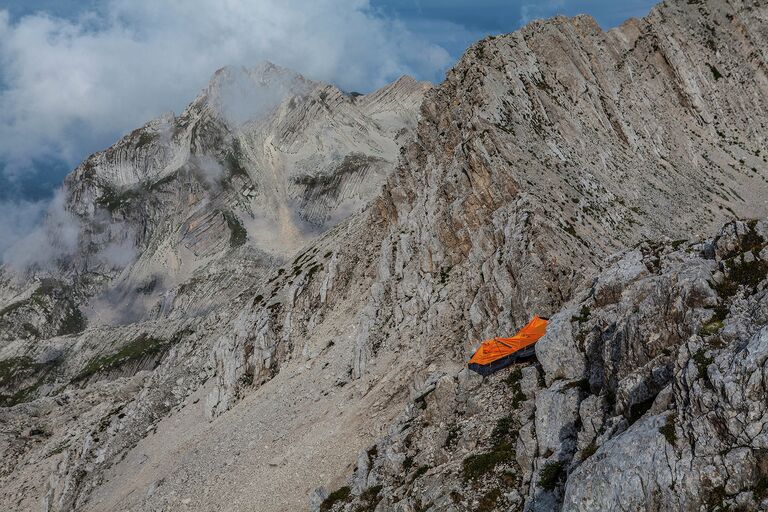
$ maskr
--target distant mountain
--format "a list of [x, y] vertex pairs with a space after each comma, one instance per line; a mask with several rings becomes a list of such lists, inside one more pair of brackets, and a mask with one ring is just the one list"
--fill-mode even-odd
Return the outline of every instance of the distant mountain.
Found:
[[[74, 170], [47, 226], [4, 271], [0, 288], [1, 501], [8, 510], [325, 510], [697, 510], [721, 507], [766, 508], [763, 374], [768, 360], [768, 227], [768, 156], [764, 129], [768, 119], [768, 6], [757, 3], [669, 0], [645, 17], [604, 33], [589, 16], [536, 21], [517, 32], [476, 42], [435, 89], [405, 78], [369, 95], [348, 94], [267, 63], [252, 70], [224, 68], [182, 115], [156, 119]], [[465, 366], [480, 339], [512, 332], [535, 314], [552, 317], [534, 361], [482, 379]]]
[[[69, 176], [41, 237], [39, 232], [12, 252], [11, 261], [32, 275], [60, 279], [86, 304], [82, 313], [97, 323], [133, 322], [152, 315], [168, 314], [181, 284], [188, 293], [191, 281], [199, 286], [211, 272], [219, 274], [209, 284], [232, 296], [240, 290], [234, 282], [233, 266], [252, 275], [284, 260], [301, 246], [365, 206], [378, 192], [397, 160], [399, 144], [415, 130], [421, 98], [429, 86], [405, 77], [369, 95], [349, 95], [330, 85], [314, 81], [267, 62], [252, 69], [226, 67], [215, 73], [209, 85], [180, 116], [166, 115], [132, 132], [109, 148], [88, 158]], [[41, 251], [57, 255], [60, 266], [54, 273], [37, 259]], [[60, 231], [73, 231], [73, 243], [56, 244]], [[39, 328], [41, 323], [52, 324], [50, 313], [28, 321]], [[11, 302], [27, 293], [23, 287], [8, 295]], [[202, 298], [209, 309], [211, 296], [206, 292]], [[215, 268], [226, 266], [223, 277]]]

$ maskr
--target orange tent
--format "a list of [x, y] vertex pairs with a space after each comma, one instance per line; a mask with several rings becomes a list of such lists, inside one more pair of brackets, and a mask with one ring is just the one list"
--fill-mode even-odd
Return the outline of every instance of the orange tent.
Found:
[[514, 336], [507, 338], [493, 338], [483, 342], [469, 361], [469, 368], [483, 375], [488, 375], [498, 370], [534, 355], [534, 345], [545, 333], [548, 320], [537, 315]]

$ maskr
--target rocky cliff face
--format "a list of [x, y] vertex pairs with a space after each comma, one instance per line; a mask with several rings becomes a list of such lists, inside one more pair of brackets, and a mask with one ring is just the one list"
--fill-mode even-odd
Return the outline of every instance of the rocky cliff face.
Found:
[[[62, 276], [75, 284], [57, 298], [59, 317], [66, 318], [70, 302], [84, 310], [90, 326], [76, 335], [55, 331], [21, 337], [23, 318], [8, 316], [9, 334], [1, 351], [5, 400], [3, 450], [2, 499], [11, 509], [88, 510], [238, 509], [295, 510], [310, 506], [324, 510], [610, 509], [618, 506], [696, 510], [713, 503], [756, 508], [764, 497], [761, 427], [766, 229], [762, 221], [726, 223], [730, 218], [768, 216], [766, 41], [767, 7], [749, 2], [664, 2], [646, 17], [605, 33], [588, 17], [536, 22], [513, 34], [481, 41], [468, 50], [440, 86], [426, 94], [412, 141], [423, 86], [405, 79], [368, 96], [354, 97], [270, 66], [255, 74], [224, 69], [181, 117], [157, 120], [81, 166], [68, 180], [66, 209], [84, 224]], [[467, 372], [464, 362], [480, 338], [513, 330], [535, 313], [553, 317], [548, 334], [537, 346], [538, 363], [482, 379]], [[132, 317], [115, 321], [109, 314], [126, 301], [136, 307]], [[7, 279], [2, 297], [13, 297], [22, 287]], [[389, 166], [403, 143], [399, 164]]]
[[[69, 176], [44, 229], [19, 246], [8, 258], [10, 266], [28, 275], [31, 286], [8, 281], [4, 288], [3, 303], [27, 314], [31, 326], [47, 317], [21, 304], [39, 279], [51, 277], [64, 281], [83, 307], [81, 314], [95, 324], [121, 324], [171, 314], [181, 301], [183, 314], [190, 315], [187, 303], [201, 301], [211, 307], [211, 285], [219, 295], [234, 297], [242, 288], [231, 274], [244, 271], [252, 275], [283, 262], [303, 245], [361, 209], [377, 194], [397, 159], [400, 142], [414, 131], [420, 101], [428, 86], [406, 77], [370, 95], [348, 95], [330, 85], [311, 81], [297, 74], [268, 63], [252, 69], [222, 68], [181, 116], [166, 115], [129, 134], [113, 146], [88, 158]], [[38, 254], [49, 255], [48, 261], [40, 261]], [[189, 296], [202, 291], [199, 300]]]
[[325, 509], [354, 510], [375, 500], [383, 510], [504, 510], [522, 508], [529, 510], [663, 510], [762, 509], [766, 506], [764, 426], [765, 391], [761, 383], [766, 361], [768, 258], [765, 222], [728, 223], [714, 239], [698, 242], [645, 243], [621, 253], [579, 295], [551, 319], [546, 336], [537, 344], [538, 362], [506, 370], [484, 379], [464, 369], [457, 373], [442, 371], [430, 375], [383, 438], [360, 453], [347, 498], [338, 494], [325, 501]]

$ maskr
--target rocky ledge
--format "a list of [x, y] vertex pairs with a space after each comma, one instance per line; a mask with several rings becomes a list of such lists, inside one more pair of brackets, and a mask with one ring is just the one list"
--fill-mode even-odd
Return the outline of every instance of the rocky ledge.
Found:
[[646, 242], [623, 252], [550, 321], [547, 334], [537, 345], [537, 361], [501, 371], [485, 379], [465, 368], [432, 372], [412, 394], [412, 399], [385, 436], [361, 452], [347, 485], [331, 493], [319, 488], [311, 498], [314, 511], [532, 510], [754, 510], [768, 507], [768, 445], [766, 383], [768, 365], [768, 222], [739, 221], [726, 224], [715, 238], [699, 242], [679, 241]]

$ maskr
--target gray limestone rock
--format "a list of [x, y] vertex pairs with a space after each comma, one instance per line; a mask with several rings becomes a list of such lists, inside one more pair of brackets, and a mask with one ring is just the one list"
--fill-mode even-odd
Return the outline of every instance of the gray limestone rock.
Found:
[[[762, 2], [668, 1], [606, 33], [588, 16], [535, 21], [513, 34], [487, 38], [472, 45], [436, 88], [405, 78], [360, 98], [269, 64], [248, 71], [226, 67], [180, 116], [163, 116], [86, 160], [70, 175], [44, 236], [64, 244], [61, 265], [31, 268], [12, 279], [10, 266], [0, 272], [0, 501], [4, 510], [64, 511], [217, 509], [300, 510], [334, 496], [333, 512], [362, 510], [604, 510], [608, 509], [702, 510], [716, 503], [755, 510], [764, 505], [768, 469], [764, 378], [768, 349], [766, 222], [733, 219], [766, 217], [765, 160], [768, 89], [764, 75], [768, 9]], [[482, 378], [465, 367], [480, 340], [513, 333], [535, 314], [552, 317], [550, 331], [537, 348], [539, 361]], [[242, 78], [260, 95], [266, 83], [279, 83], [279, 100], [244, 123], [227, 108], [227, 89]], [[61, 240], [62, 221], [71, 221], [78, 240]]]
[[559, 379], [583, 379], [586, 374], [586, 362], [583, 350], [579, 349], [573, 335], [572, 319], [576, 311], [565, 310], [552, 317], [548, 323], [546, 333], [536, 344], [536, 355], [544, 371], [546, 383], [550, 384]]

